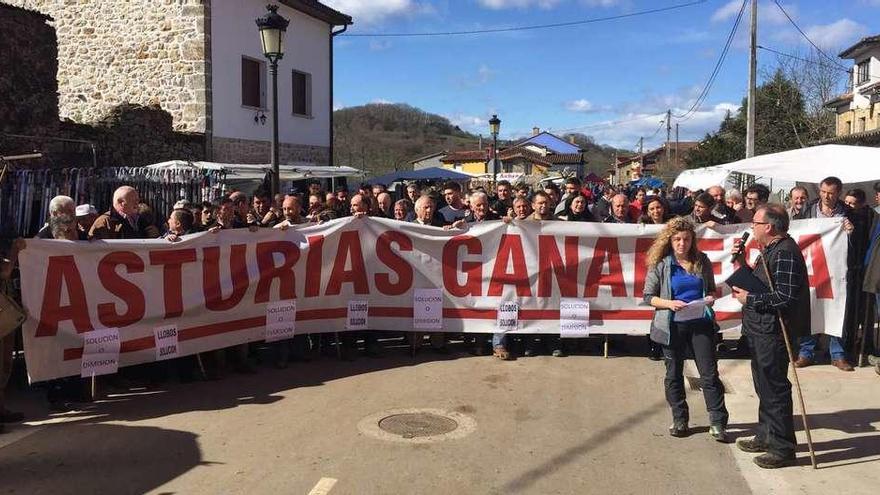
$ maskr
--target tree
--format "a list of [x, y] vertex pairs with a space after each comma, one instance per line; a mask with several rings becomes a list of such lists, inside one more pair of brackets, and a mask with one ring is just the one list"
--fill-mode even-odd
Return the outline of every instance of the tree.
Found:
[[[778, 68], [770, 78], [757, 88], [755, 135], [755, 155], [773, 153], [807, 146], [810, 141], [808, 121], [803, 97], [797, 85], [785, 76], [782, 70]], [[697, 168], [731, 162], [745, 158], [746, 117], [747, 101], [744, 97], [738, 112], [732, 117], [729, 112], [717, 131], [706, 135], [699, 147], [689, 152], [686, 160], [688, 168]]]
[[806, 135], [804, 139], [808, 143], [835, 136], [835, 112], [824, 106], [826, 102], [839, 94], [843, 89], [846, 78], [846, 68], [840, 65], [826, 60], [816, 49], [811, 49], [808, 53], [796, 52], [792, 55], [788, 56], [777, 55], [776, 69], [782, 72], [786, 78], [796, 85], [802, 94], [805, 107], [805, 115]]

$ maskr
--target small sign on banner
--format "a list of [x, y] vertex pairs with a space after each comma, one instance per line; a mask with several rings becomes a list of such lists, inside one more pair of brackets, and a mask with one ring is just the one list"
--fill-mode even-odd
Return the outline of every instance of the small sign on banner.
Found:
[[81, 378], [115, 373], [118, 371], [121, 342], [118, 328], [110, 328], [108, 329], [100, 329], [89, 332], [83, 333], [83, 352], [81, 364]]
[[179, 357], [178, 336], [178, 329], [177, 325], [166, 325], [153, 328], [157, 362], [158, 361]]
[[272, 342], [289, 339], [293, 337], [295, 333], [296, 309], [296, 302], [292, 300], [268, 303], [266, 311], [265, 342]]
[[518, 320], [519, 304], [514, 302], [504, 302], [499, 305], [497, 315], [496, 328], [498, 332], [504, 332], [516, 330], [518, 327]]
[[368, 326], [368, 311], [369, 305], [367, 301], [348, 301], [348, 310], [346, 324], [346, 329], [351, 330], [365, 330]]
[[413, 304], [413, 328], [420, 329], [442, 329], [443, 323], [443, 300], [442, 289], [414, 289]]
[[589, 337], [589, 320], [590, 310], [589, 301], [585, 299], [575, 298], [560, 298], [560, 317], [559, 321], [560, 337], [567, 338]]

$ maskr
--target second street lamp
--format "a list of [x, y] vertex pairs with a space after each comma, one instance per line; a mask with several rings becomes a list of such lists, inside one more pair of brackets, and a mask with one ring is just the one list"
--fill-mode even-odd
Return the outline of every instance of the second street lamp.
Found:
[[278, 61], [283, 58], [284, 51], [283, 44], [284, 35], [290, 21], [277, 13], [278, 5], [267, 5], [267, 14], [255, 20], [260, 32], [263, 54], [270, 62], [270, 73], [272, 80], [272, 124], [273, 132], [271, 148], [272, 182], [272, 197], [279, 192], [280, 186], [279, 151], [278, 124], [278, 108], [277, 75]]
[[494, 113], [492, 117], [489, 121], [490, 132], [493, 138], [493, 181], [497, 187], [497, 175], [498, 171], [497, 158], [497, 138], [500, 130], [501, 120]]

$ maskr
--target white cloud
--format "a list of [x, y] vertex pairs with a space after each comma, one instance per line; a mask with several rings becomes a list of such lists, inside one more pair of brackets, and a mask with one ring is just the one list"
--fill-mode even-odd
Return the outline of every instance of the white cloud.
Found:
[[560, 0], [478, 0], [478, 3], [484, 7], [495, 10], [498, 10], [510, 8], [528, 8], [534, 6], [544, 9], [551, 9], [560, 3]]
[[811, 40], [819, 46], [823, 48], [839, 48], [855, 40], [868, 33], [868, 28], [861, 24], [847, 18], [844, 18], [827, 25], [815, 25], [807, 27], [804, 31]]
[[376, 98], [369, 103], [373, 104], [386, 105], [392, 104], [395, 102], [381, 98]]
[[477, 72], [477, 79], [481, 84], [485, 84], [489, 82], [495, 74], [495, 71], [491, 70], [486, 64], [481, 64]]
[[607, 8], [615, 6], [621, 4], [623, 0], [580, 0], [582, 4], [588, 7], [596, 7]]
[[[666, 138], [666, 110], [671, 109], [673, 115], [683, 115], [693, 104], [694, 99], [700, 88], [685, 88], [673, 94], [663, 95], [649, 95], [639, 100], [620, 105], [621, 110], [611, 117], [570, 131], [583, 133], [593, 137], [597, 143], [608, 144], [622, 149], [635, 150], [640, 137], [645, 139], [645, 149], [652, 149], [662, 145]], [[686, 121], [679, 123], [679, 139], [683, 141], [699, 141], [708, 132], [718, 131], [718, 126], [729, 110], [734, 115], [740, 105], [732, 103], [722, 102], [712, 105], [702, 106]], [[673, 140], [676, 120], [673, 116], [672, 123]]]
[[572, 100], [564, 103], [564, 107], [569, 111], [583, 113], [588, 113], [593, 112], [597, 110], [591, 102], [585, 99], [578, 99], [576, 100]]
[[[771, 1], [759, 2], [758, 11], [758, 17], [759, 25], [780, 25], [789, 22], [781, 10]], [[734, 19], [738, 13], [742, 5], [742, 0], [731, 0], [715, 11], [710, 18], [712, 22], [720, 22]], [[740, 29], [740, 31], [748, 32], [750, 13], [750, 6], [746, 4], [746, 7]], [[790, 4], [782, 4], [783, 8], [795, 20], [798, 12], [797, 6]]]
[[738, 14], [742, 4], [742, 0], [731, 0], [726, 4], [719, 8], [712, 14], [711, 19], [712, 22], [718, 22], [733, 18]]
[[458, 113], [456, 114], [444, 115], [453, 125], [457, 126], [463, 130], [475, 134], [484, 134], [487, 132], [488, 124], [488, 120], [482, 117]]
[[369, 47], [370, 51], [381, 51], [388, 50], [392, 45], [391, 41], [383, 40], [371, 39], [369, 42]]
[[333, 111], [336, 111], [345, 108], [345, 107], [344, 103], [334, 101], [333, 106]]
[[325, 4], [348, 15], [352, 16], [356, 25], [368, 25], [377, 23], [394, 16], [428, 14], [435, 11], [429, 3], [418, 3], [411, 0], [324, 0]]

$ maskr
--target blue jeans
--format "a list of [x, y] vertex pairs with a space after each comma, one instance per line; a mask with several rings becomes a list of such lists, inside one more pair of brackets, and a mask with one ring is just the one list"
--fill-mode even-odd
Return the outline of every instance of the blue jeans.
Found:
[[[799, 355], [811, 360], [814, 358], [815, 350], [818, 341], [819, 335], [811, 335], [800, 338], [800, 346]], [[845, 352], [840, 338], [833, 336], [827, 335], [830, 356], [832, 360], [845, 359]]]
[[494, 333], [492, 336], [492, 346], [493, 348], [501, 346], [506, 346], [506, 333]]

